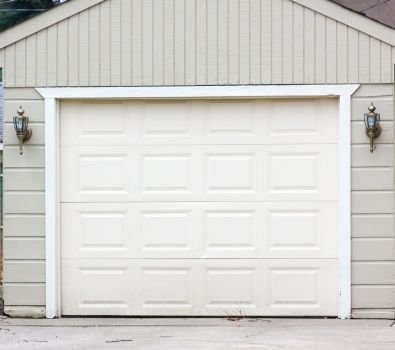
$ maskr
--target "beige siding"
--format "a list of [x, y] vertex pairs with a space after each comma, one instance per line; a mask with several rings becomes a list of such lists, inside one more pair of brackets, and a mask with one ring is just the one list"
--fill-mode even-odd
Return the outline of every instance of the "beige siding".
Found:
[[[352, 227], [352, 297], [353, 317], [390, 318], [394, 316], [395, 300], [394, 278], [395, 274], [394, 267], [394, 209], [393, 136], [394, 106], [393, 85], [363, 85], [355, 94], [352, 101]], [[373, 154], [369, 153], [368, 139], [364, 134], [364, 130], [361, 119], [372, 100], [376, 106], [382, 117], [383, 134], [377, 141], [377, 148]], [[370, 61], [370, 67], [378, 67], [378, 63]], [[364, 74], [366, 79], [367, 69], [358, 72]]]
[[[39, 95], [32, 89], [5, 89], [5, 139], [4, 164], [4, 296], [7, 313], [16, 316], [20, 315], [43, 316], [45, 301], [45, 272], [44, 185], [44, 104]], [[22, 157], [18, 152], [17, 140], [12, 127], [12, 117], [20, 105], [25, 109], [31, 121], [33, 135], [31, 139], [26, 145]], [[29, 80], [33, 75], [25, 78]], [[52, 82], [56, 84], [52, 77]]]
[[63, 86], [116, 86], [256, 84], [389, 83], [393, 80], [394, 47], [370, 36], [288, 0], [225, 0], [217, 1], [195, 0], [107, 0], [0, 50], [0, 57], [4, 57], [4, 79], [6, 87]]

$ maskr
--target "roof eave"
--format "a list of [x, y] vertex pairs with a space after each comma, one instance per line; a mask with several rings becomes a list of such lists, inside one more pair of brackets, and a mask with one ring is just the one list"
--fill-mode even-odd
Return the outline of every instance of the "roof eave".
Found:
[[57, 23], [97, 4], [105, 0], [87, 0], [81, 1], [75, 0], [67, 2], [30, 19], [0, 33], [0, 49], [14, 43], [39, 31]]

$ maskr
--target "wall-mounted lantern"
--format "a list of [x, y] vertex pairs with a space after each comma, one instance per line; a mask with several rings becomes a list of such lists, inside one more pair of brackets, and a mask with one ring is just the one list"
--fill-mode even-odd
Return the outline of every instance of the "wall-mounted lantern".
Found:
[[23, 153], [23, 143], [31, 138], [32, 132], [31, 128], [29, 128], [29, 118], [23, 114], [26, 112], [20, 107], [17, 112], [19, 116], [14, 116], [13, 118], [14, 128], [16, 132], [16, 135], [19, 141], [19, 152], [21, 156]]
[[374, 139], [380, 136], [382, 130], [380, 124], [380, 114], [375, 112], [376, 109], [372, 102], [371, 106], [368, 107], [369, 113], [364, 113], [364, 117], [366, 134], [370, 139], [370, 152], [373, 152], [375, 148], [374, 141]]

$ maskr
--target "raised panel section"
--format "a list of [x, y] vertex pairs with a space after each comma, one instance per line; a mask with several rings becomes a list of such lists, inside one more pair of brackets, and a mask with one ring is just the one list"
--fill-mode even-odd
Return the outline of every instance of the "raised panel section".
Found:
[[291, 203], [279, 203], [267, 205], [264, 215], [265, 219], [265, 224], [264, 255], [279, 258], [304, 258], [308, 257], [323, 258], [337, 258], [337, 252], [338, 236], [337, 238], [338, 221], [337, 202], [327, 203], [314, 202], [310, 203]]
[[80, 249], [85, 250], [93, 249], [97, 250], [104, 249], [116, 250], [125, 249], [126, 231], [125, 213], [121, 212], [104, 213], [86, 212], [80, 214], [80, 226], [82, 230], [80, 238]]
[[313, 211], [311, 212], [305, 211], [307, 212], [294, 212], [290, 213], [282, 212], [272, 212], [270, 223], [271, 248], [274, 249], [300, 248], [305, 249], [318, 249], [318, 235], [319, 233], [318, 228], [319, 214]]
[[126, 205], [111, 203], [113, 204], [92, 204], [88, 205], [78, 204], [61, 204], [61, 216], [67, 220], [61, 220], [61, 246], [62, 256], [66, 258], [76, 258], [80, 257], [93, 258], [115, 258], [132, 256], [131, 248], [132, 246], [131, 240], [132, 238], [131, 234], [133, 225], [131, 210]]
[[302, 311], [304, 315], [315, 315], [324, 313], [328, 315], [337, 315], [337, 282], [338, 278], [336, 265], [336, 261], [318, 261], [312, 260], [286, 261], [275, 262], [268, 270], [268, 314], [279, 315], [288, 315], [297, 314]]
[[157, 102], [155, 103], [145, 103], [143, 109], [141, 117], [141, 136], [145, 138], [181, 137], [185, 137], [189, 136], [190, 121], [189, 123], [191, 103], [185, 102], [171, 103], [161, 102]]
[[61, 149], [61, 169], [68, 173], [61, 182], [60, 191], [61, 202], [67, 202], [90, 201], [96, 202], [105, 201], [123, 201], [130, 197], [132, 188], [136, 189], [138, 180], [132, 167], [136, 167], [136, 161], [132, 162], [131, 157], [134, 155], [124, 147], [118, 146], [82, 146], [78, 147], [74, 146], [63, 146]]
[[336, 260], [320, 259], [254, 259], [162, 259], [154, 261], [149, 259], [62, 259], [62, 309], [64, 315], [125, 315], [232, 316], [276, 315], [289, 316], [313, 316], [324, 315], [333, 316], [337, 314], [337, 264]]
[[265, 173], [262, 181], [265, 187], [264, 197], [270, 200], [288, 200], [292, 199], [299, 200], [335, 200], [338, 198], [337, 153], [337, 145], [312, 145], [311, 147], [292, 145], [288, 146], [271, 146], [265, 155]]
[[271, 306], [272, 308], [284, 306], [292, 308], [293, 307], [297, 307], [301, 305], [311, 307], [318, 307], [318, 278], [319, 278], [317, 269], [276, 269], [272, 270], [270, 279], [271, 281]]
[[256, 250], [256, 221], [255, 217], [256, 213], [253, 211], [212, 211], [214, 210], [205, 212], [205, 232], [207, 249], [212, 251], [225, 249], [240, 250]]
[[255, 154], [221, 154], [210, 154], [206, 155], [206, 191], [209, 193], [251, 193], [255, 192], [256, 177], [255, 172]]
[[318, 154], [273, 154], [269, 156], [270, 158], [270, 188], [271, 192], [317, 192], [319, 185], [319, 165], [320, 160]]
[[93, 193], [97, 192], [99, 193], [108, 192], [112, 193], [117, 192], [126, 192], [125, 189], [125, 155], [81, 155], [79, 159], [78, 169], [79, 171], [79, 193]]
[[207, 304], [207, 308], [217, 308], [219, 312], [224, 307], [231, 308], [235, 308], [235, 310], [241, 310], [245, 308], [257, 308], [255, 280], [256, 278], [254, 269], [228, 268], [209, 268], [206, 272]]
[[207, 106], [206, 125], [206, 134], [208, 137], [219, 136], [226, 136], [230, 137], [239, 136], [256, 136], [256, 116], [254, 113], [254, 104], [249, 101], [243, 102], [239, 101], [235, 102], [218, 101], [216, 102], [208, 102]]
[[337, 113], [337, 99], [316, 100], [310, 99], [299, 99], [297, 100], [274, 100], [267, 104], [263, 103], [259, 103], [259, 114], [263, 116], [264, 126], [264, 134], [268, 139], [270, 143], [283, 144], [290, 144], [295, 143], [299, 144], [314, 143], [337, 143], [337, 133], [338, 121], [336, 117]]
[[131, 284], [130, 273], [125, 265], [117, 266], [114, 263], [110, 264], [105, 264], [93, 260], [90, 264], [86, 263], [81, 266], [65, 263], [63, 269], [63, 279], [64, 283], [62, 295], [62, 310], [64, 314], [76, 315], [79, 314], [106, 314], [123, 315], [128, 314], [130, 301], [130, 294], [129, 289]]
[[89, 145], [118, 144], [127, 144], [130, 136], [129, 112], [127, 103], [106, 101], [107, 102], [70, 102], [66, 101], [61, 103], [61, 110], [64, 117], [60, 119], [60, 127], [62, 131], [60, 142], [61, 145], [68, 145], [72, 144]]
[[142, 213], [142, 228], [141, 232], [142, 246], [142, 250], [149, 250], [162, 249], [166, 250], [183, 249], [190, 249], [191, 231], [191, 221], [190, 217], [191, 213], [188, 211], [146, 211]]
[[142, 285], [142, 307], [154, 309], [158, 307], [163, 308], [192, 308], [192, 302], [191, 298], [192, 292], [192, 283], [189, 269], [157, 267], [159, 268], [143, 268]]
[[142, 172], [141, 176], [142, 180], [142, 192], [146, 194], [149, 193], [155, 193], [159, 194], [164, 192], [177, 193], [186, 193], [191, 192], [191, 175], [190, 154], [173, 154], [146, 154], [142, 156]]

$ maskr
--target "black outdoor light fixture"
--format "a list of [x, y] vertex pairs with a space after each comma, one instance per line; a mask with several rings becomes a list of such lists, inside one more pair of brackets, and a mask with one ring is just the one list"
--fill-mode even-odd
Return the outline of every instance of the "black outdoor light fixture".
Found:
[[380, 114], [375, 112], [376, 108], [373, 104], [373, 101], [370, 107], [368, 108], [369, 112], [364, 114], [364, 118], [366, 135], [370, 138], [370, 152], [373, 152], [375, 148], [374, 141], [374, 139], [380, 136], [382, 130], [380, 124]]
[[31, 128], [29, 128], [29, 118], [23, 114], [26, 112], [20, 107], [17, 112], [19, 116], [14, 116], [13, 118], [14, 128], [16, 132], [16, 135], [19, 141], [19, 152], [21, 156], [23, 153], [23, 143], [31, 138], [32, 132]]

